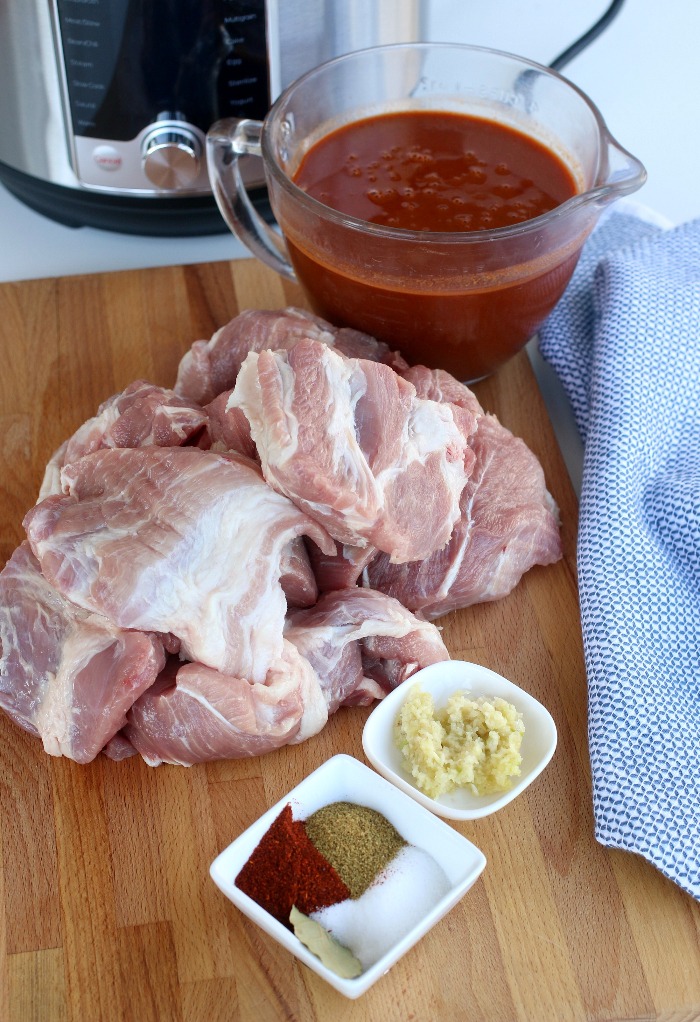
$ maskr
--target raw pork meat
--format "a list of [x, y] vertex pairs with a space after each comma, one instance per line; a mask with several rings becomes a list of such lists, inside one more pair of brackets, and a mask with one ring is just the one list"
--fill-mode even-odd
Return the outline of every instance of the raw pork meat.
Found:
[[447, 402], [467, 410], [478, 419], [484, 412], [476, 396], [466, 385], [459, 381], [449, 373], [440, 369], [431, 369], [421, 365], [417, 365], [399, 373], [403, 378], [412, 383], [419, 397], [440, 402]]
[[[239, 409], [225, 410], [232, 391], [225, 391], [203, 408], [207, 415], [207, 426], [198, 445], [202, 448], [225, 452], [236, 452], [257, 462], [257, 451], [250, 433], [250, 426], [244, 413]], [[282, 554], [280, 584], [290, 607], [307, 607], [314, 604], [318, 596], [318, 584], [301, 538], [292, 541]], [[323, 556], [316, 545], [310, 544], [314, 551]]]
[[304, 339], [288, 351], [252, 353], [244, 361], [228, 408], [242, 408], [248, 418], [266, 481], [279, 492], [285, 494], [323, 526], [340, 543], [363, 548], [370, 544], [389, 554], [392, 560], [400, 563], [425, 557], [446, 543], [459, 516], [459, 497], [475, 461], [466, 441], [477, 425], [474, 415], [453, 405], [416, 398], [415, 388], [383, 364], [341, 356], [319, 342]]
[[[302, 608], [311, 606], [317, 601], [319, 592], [317, 581], [303, 539], [299, 537], [292, 540], [282, 552], [280, 562], [280, 584], [286, 598], [288, 607], [295, 608]], [[314, 543], [309, 543], [310, 548], [318, 550]]]
[[121, 731], [108, 742], [102, 750], [102, 754], [114, 761], [121, 761], [138, 754], [134, 747]]
[[313, 608], [295, 612], [289, 616], [284, 635], [309, 662], [320, 679], [330, 714], [342, 705], [367, 705], [425, 666], [451, 658], [437, 628], [428, 622], [419, 620], [396, 600], [369, 589], [352, 588], [324, 594]]
[[96, 416], [84, 423], [54, 454], [47, 466], [39, 495], [39, 500], [53, 493], [60, 493], [60, 468], [87, 454], [103, 448], [136, 448], [154, 445], [162, 447], [180, 446], [201, 431], [209, 419], [204, 409], [171, 391], [138, 379], [122, 392], [110, 398], [101, 405]]
[[519, 438], [515, 437], [491, 415], [482, 415], [471, 443], [477, 459], [476, 466], [462, 494], [460, 505], [461, 515], [448, 544], [420, 563], [393, 565], [386, 555], [379, 556], [370, 565], [367, 572], [370, 586], [393, 596], [410, 609], [431, 620], [452, 610], [481, 602], [499, 599], [510, 593], [525, 572], [535, 564], [545, 565], [557, 561], [562, 554], [557, 508], [546, 487], [542, 469], [536, 457]]
[[[360, 548], [336, 543], [336, 554], [328, 557], [311, 543], [309, 554], [320, 593], [346, 588], [359, 583], [362, 575], [378, 553], [377, 548], [370, 546]], [[477, 419], [485, 413], [474, 393], [465, 385], [445, 371], [430, 369], [424, 366], [414, 366], [403, 370], [396, 370], [406, 380], [414, 385], [418, 397], [439, 402], [448, 402], [466, 410]], [[470, 440], [472, 435], [468, 428], [466, 434]]]
[[390, 350], [388, 346], [361, 332], [348, 328], [339, 329], [308, 312], [293, 307], [282, 310], [246, 310], [215, 332], [209, 341], [197, 340], [180, 362], [175, 389], [178, 393], [203, 405], [209, 403], [218, 395], [234, 386], [241, 365], [250, 351], [259, 352], [263, 350], [287, 350], [304, 338], [311, 338], [337, 349], [346, 355], [384, 362], [399, 370], [408, 366], [399, 354]]
[[384, 364], [399, 372], [407, 369], [408, 365], [399, 352], [389, 349], [387, 345], [360, 331], [352, 328], [344, 327], [338, 329], [330, 327], [335, 331], [333, 347], [340, 353], [350, 358], [359, 358]]
[[261, 682], [282, 650], [282, 632], [286, 603], [279, 581], [281, 556], [292, 539], [304, 534], [330, 553], [334, 547], [323, 530], [290, 502], [265, 484], [256, 465], [239, 456], [189, 448], [147, 448], [135, 450], [100, 450], [62, 469], [64, 496], [50, 496], [33, 508], [24, 519], [28, 536], [46, 578], [74, 603], [102, 614], [121, 627], [172, 633], [181, 641], [181, 656], [219, 671]]
[[258, 684], [233, 676], [225, 676], [200, 664], [180, 664], [174, 658], [156, 684], [132, 707], [123, 733], [151, 766], [163, 762], [186, 765], [220, 759], [262, 755], [283, 745], [301, 742], [320, 731], [327, 721], [328, 711], [317, 676], [309, 664], [290, 643], [284, 641], [281, 655], [272, 665], [263, 683]]
[[139, 753], [149, 763], [190, 764], [214, 759], [258, 755], [316, 734], [339, 706], [370, 704], [427, 664], [450, 659], [437, 628], [428, 620], [455, 608], [506, 595], [533, 563], [548, 564], [562, 555], [557, 512], [534, 454], [483, 410], [472, 391], [444, 371], [408, 366], [399, 354], [359, 331], [336, 327], [307, 312], [291, 309], [243, 312], [206, 341], [196, 341], [180, 363], [175, 391], [138, 381], [111, 399], [56, 452], [46, 470], [40, 501], [24, 518], [28, 537], [0, 575], [0, 706], [52, 753], [87, 763], [101, 752], [116, 761]]
[[378, 552], [375, 546], [369, 545], [363, 548], [336, 543], [336, 552], [329, 556], [320, 551], [313, 543], [308, 543], [309, 558], [316, 580], [318, 591], [322, 593], [351, 587], [357, 584], [365, 569]]
[[207, 415], [207, 427], [202, 436], [198, 445], [204, 449], [212, 449], [220, 451], [235, 451], [257, 462], [257, 451], [250, 433], [250, 426], [246, 417], [240, 409], [232, 409], [227, 412], [226, 407], [232, 390], [223, 392], [206, 405], [204, 409]]
[[91, 761], [124, 725], [128, 708], [155, 680], [165, 661], [163, 646], [157, 636], [119, 629], [102, 616], [84, 611], [59, 595], [41, 574], [38, 563], [26, 541], [19, 546], [0, 575], [0, 706], [22, 727], [42, 739], [47, 754], [65, 756], [83, 764]]

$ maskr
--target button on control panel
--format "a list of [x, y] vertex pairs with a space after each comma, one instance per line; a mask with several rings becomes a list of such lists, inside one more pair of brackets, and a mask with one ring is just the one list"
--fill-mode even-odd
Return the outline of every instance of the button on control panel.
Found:
[[118, 171], [122, 165], [122, 157], [118, 149], [113, 146], [107, 145], [98, 145], [93, 150], [92, 156], [95, 164], [102, 170], [110, 173]]
[[156, 128], [143, 140], [142, 147], [144, 171], [150, 182], [160, 189], [170, 190], [191, 187], [198, 177], [200, 166], [201, 145], [196, 135], [187, 129], [165, 126]]

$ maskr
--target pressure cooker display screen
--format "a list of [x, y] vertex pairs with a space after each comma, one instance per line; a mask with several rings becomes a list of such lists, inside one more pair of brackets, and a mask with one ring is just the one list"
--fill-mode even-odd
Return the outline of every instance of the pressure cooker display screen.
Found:
[[205, 131], [217, 118], [225, 116], [263, 118], [270, 104], [264, 1], [248, 0], [57, 0], [58, 21], [74, 135], [126, 141], [157, 120], [170, 119], [187, 121]]

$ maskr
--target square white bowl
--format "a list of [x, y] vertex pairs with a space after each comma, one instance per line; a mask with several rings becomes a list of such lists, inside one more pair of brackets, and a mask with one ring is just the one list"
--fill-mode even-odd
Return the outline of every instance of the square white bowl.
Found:
[[[216, 857], [210, 868], [211, 877], [223, 893], [247, 916], [337, 990], [350, 999], [358, 998], [373, 984], [457, 903], [474, 883], [484, 868], [487, 861], [479, 849], [466, 839], [353, 757], [339, 754], [328, 760], [262, 816]], [[235, 879], [271, 825], [287, 804], [291, 804], [294, 819], [304, 819], [320, 808], [334, 801], [349, 801], [369, 807], [383, 814], [407, 842], [428, 852], [444, 870], [450, 883], [450, 889], [417, 924], [375, 963], [356, 978], [348, 979], [337, 976], [303, 945], [295, 935], [235, 885]]]
[[[437, 815], [454, 820], [466, 820], [480, 818], [499, 810], [517, 796], [542, 772], [553, 756], [557, 741], [556, 726], [547, 709], [531, 695], [502, 676], [480, 665], [458, 660], [452, 660], [434, 664], [419, 671], [384, 698], [367, 718], [362, 739], [365, 754], [376, 770], [399, 788]], [[395, 743], [393, 732], [395, 722], [402, 705], [416, 684], [432, 695], [436, 710], [442, 708], [451, 694], [457, 691], [464, 691], [472, 696], [501, 697], [514, 705], [522, 714], [525, 727], [521, 748], [522, 761], [521, 772], [507, 791], [490, 795], [475, 795], [466, 787], [456, 789], [434, 800], [419, 789], [406, 766], [402, 753]]]

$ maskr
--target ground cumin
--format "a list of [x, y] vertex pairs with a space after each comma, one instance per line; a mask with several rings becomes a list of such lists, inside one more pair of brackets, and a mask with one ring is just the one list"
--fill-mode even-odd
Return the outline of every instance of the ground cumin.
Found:
[[380, 813], [368, 807], [348, 802], [334, 802], [316, 811], [305, 820], [306, 832], [317, 849], [334, 868], [348, 888], [353, 899], [363, 894], [377, 876], [406, 843], [390, 822]]

